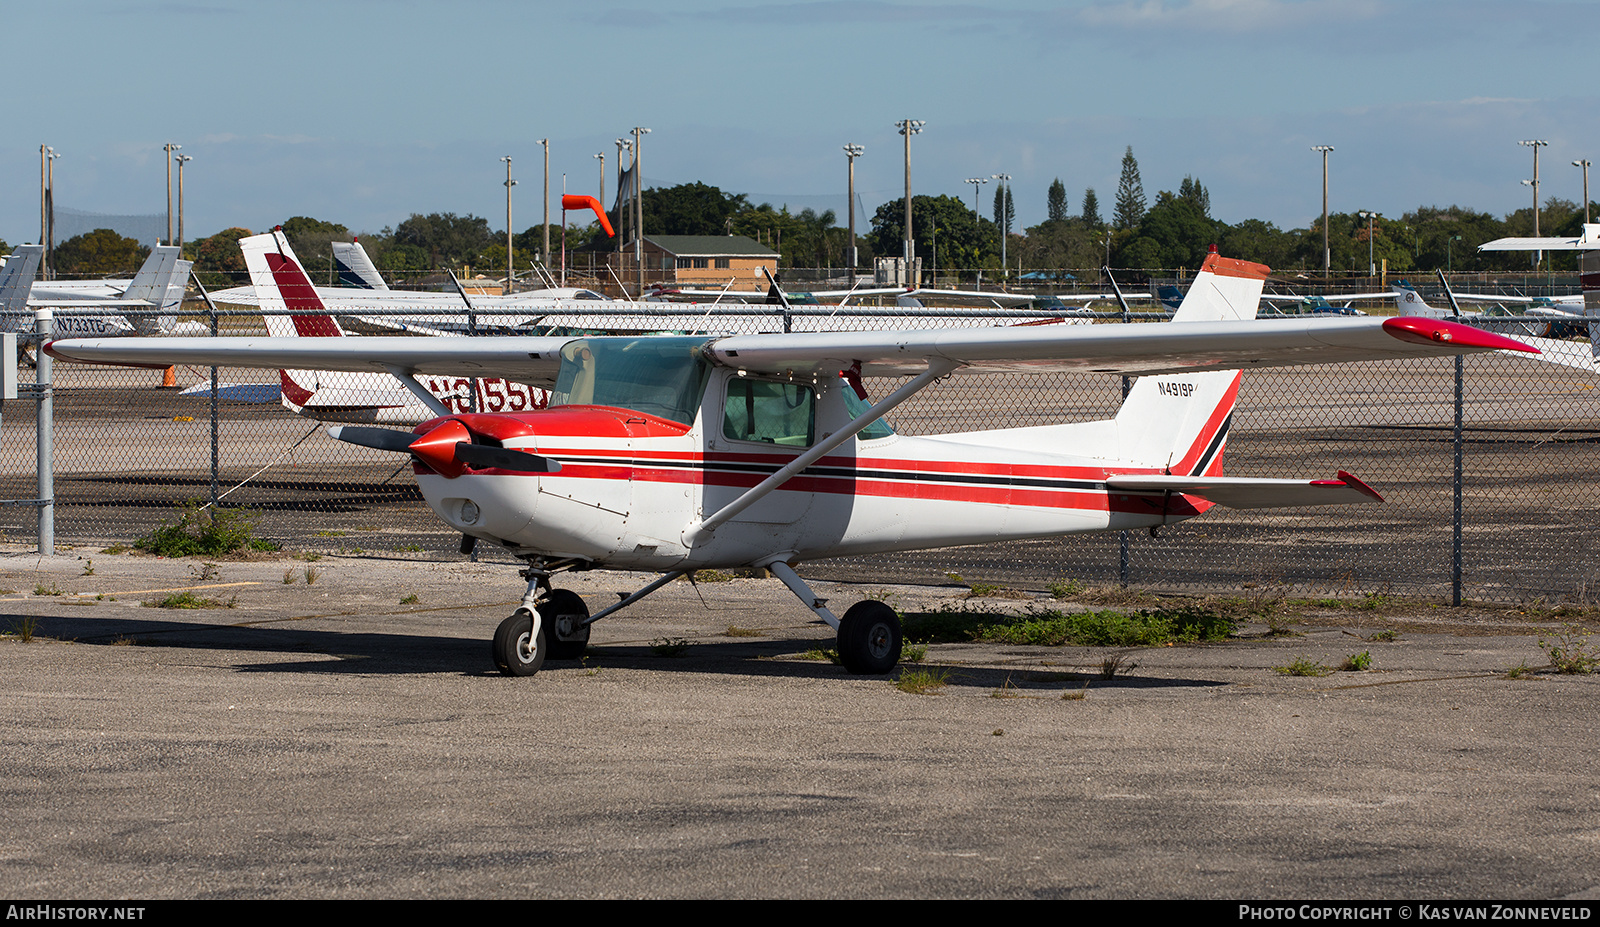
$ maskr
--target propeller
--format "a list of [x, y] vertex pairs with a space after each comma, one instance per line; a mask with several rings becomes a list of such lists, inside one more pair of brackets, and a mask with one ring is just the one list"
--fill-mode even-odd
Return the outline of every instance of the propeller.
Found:
[[480, 468], [494, 468], [521, 472], [548, 473], [560, 472], [561, 464], [549, 458], [513, 449], [471, 443], [470, 433], [459, 421], [449, 420], [422, 436], [386, 428], [344, 425], [331, 427], [328, 432], [331, 437], [344, 442], [380, 450], [411, 454], [445, 476], [458, 476], [462, 472], [461, 463]]

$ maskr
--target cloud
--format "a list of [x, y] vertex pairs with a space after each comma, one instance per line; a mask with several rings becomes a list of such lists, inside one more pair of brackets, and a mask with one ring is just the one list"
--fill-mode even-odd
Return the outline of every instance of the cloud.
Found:
[[1124, 2], [1095, 4], [1080, 12], [1077, 17], [1087, 26], [1234, 33], [1238, 34], [1272, 32], [1288, 29], [1300, 29], [1328, 23], [1348, 24], [1353, 21], [1374, 18], [1379, 12], [1378, 0], [1124, 0]]

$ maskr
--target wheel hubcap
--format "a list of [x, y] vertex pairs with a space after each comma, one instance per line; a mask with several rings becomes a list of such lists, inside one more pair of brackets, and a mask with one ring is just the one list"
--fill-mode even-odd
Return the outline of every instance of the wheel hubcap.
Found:
[[518, 637], [516, 644], [516, 651], [518, 659], [524, 664], [534, 662], [536, 651], [533, 645], [533, 635], [528, 631]]

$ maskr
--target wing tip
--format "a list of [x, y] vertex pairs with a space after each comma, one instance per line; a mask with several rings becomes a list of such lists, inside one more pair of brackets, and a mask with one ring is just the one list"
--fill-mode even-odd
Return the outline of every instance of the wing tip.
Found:
[[1470, 349], [1489, 350], [1504, 350], [1535, 354], [1543, 353], [1537, 348], [1505, 336], [1451, 321], [1408, 316], [1385, 319], [1382, 325], [1383, 330], [1396, 339], [1421, 344], [1450, 344]]

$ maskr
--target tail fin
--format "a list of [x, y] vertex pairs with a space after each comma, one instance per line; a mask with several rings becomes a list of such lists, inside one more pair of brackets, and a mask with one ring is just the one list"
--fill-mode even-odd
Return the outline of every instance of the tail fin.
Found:
[[268, 332], [274, 337], [336, 337], [345, 334], [326, 309], [282, 232], [276, 231], [241, 239], [239, 243], [253, 284], [257, 292]]
[[1591, 349], [1595, 358], [1600, 359], [1600, 325], [1600, 290], [1600, 251], [1590, 250], [1581, 253], [1579, 257], [1580, 285], [1583, 296], [1583, 315], [1588, 317], [1587, 333], [1590, 339]]
[[1410, 284], [1402, 280], [1391, 284], [1398, 315], [1431, 318], [1442, 318], [1447, 315], [1443, 310], [1430, 306]]
[[155, 314], [132, 313], [129, 320], [139, 334], [146, 335], [172, 330], [176, 323], [175, 315], [162, 313], [175, 313], [181, 304], [187, 284], [192, 262], [180, 259], [181, 249], [176, 246], [158, 246], [152, 248], [150, 255], [139, 269], [122, 295], [126, 300], [143, 300], [156, 310]]
[[[1122, 460], [1177, 476], [1219, 475], [1231, 416], [1237, 398], [1241, 375], [1237, 370], [1189, 374], [1146, 376], [1136, 380], [1115, 420]], [[1255, 317], [1268, 268], [1263, 265], [1223, 258], [1213, 252], [1205, 261], [1176, 312], [1172, 322], [1249, 320]]]
[[364, 249], [357, 239], [351, 243], [331, 242], [332, 252], [341, 286], [369, 289], [380, 291], [389, 291], [388, 286]]
[[33, 320], [27, 304], [43, 256], [43, 245], [20, 245], [15, 248], [0, 270], [0, 310], [4, 319], [3, 331], [14, 332], [33, 329]]
[[[241, 239], [239, 243], [263, 312], [263, 320], [271, 337], [337, 337], [345, 334], [329, 314], [280, 230]], [[284, 369], [279, 371], [283, 405], [295, 414], [306, 414], [305, 408], [321, 388], [322, 377], [317, 371]]]

